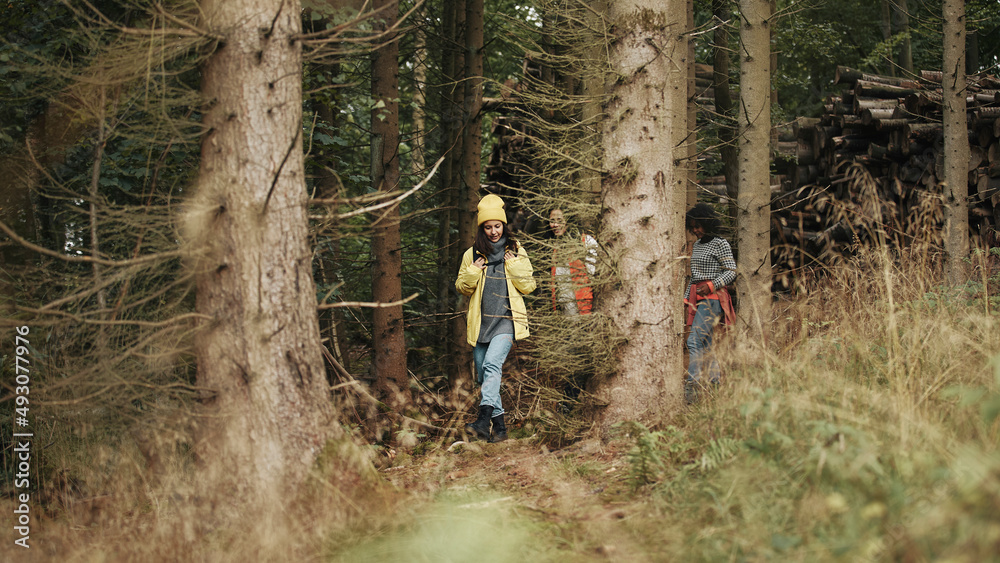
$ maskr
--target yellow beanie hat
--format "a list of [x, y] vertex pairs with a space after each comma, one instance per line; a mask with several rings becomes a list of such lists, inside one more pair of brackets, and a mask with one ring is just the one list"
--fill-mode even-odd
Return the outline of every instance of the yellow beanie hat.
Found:
[[482, 198], [478, 205], [478, 225], [482, 225], [485, 222], [491, 220], [498, 220], [505, 224], [507, 223], [506, 214], [504, 208], [505, 204], [501, 198], [493, 194], [488, 194]]

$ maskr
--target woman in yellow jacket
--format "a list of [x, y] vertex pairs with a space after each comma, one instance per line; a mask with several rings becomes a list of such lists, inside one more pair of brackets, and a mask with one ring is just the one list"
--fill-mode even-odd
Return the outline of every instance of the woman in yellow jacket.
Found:
[[522, 295], [532, 292], [536, 286], [532, 273], [532, 267], [525, 250], [509, 232], [502, 198], [489, 193], [478, 204], [478, 227], [474, 245], [464, 253], [456, 282], [457, 290], [470, 298], [467, 316], [468, 343], [473, 346], [477, 381], [481, 388], [481, 401], [477, 420], [465, 427], [468, 435], [498, 443], [508, 438], [500, 395], [502, 367], [515, 340], [523, 340], [529, 336], [526, 309]]

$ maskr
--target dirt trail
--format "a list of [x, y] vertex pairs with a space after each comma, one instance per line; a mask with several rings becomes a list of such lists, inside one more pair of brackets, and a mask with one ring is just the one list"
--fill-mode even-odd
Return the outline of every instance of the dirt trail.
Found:
[[604, 444], [596, 440], [584, 441], [557, 451], [551, 451], [528, 438], [496, 444], [460, 442], [422, 458], [414, 458], [411, 464], [384, 469], [383, 476], [402, 490], [434, 494], [449, 489], [477, 488], [495, 493], [492, 505], [508, 507], [530, 519], [543, 522], [557, 535], [561, 551], [568, 550], [581, 559], [644, 561], [646, 557], [622, 528], [623, 522], [643, 508], [630, 494], [626, 447], [620, 444]]

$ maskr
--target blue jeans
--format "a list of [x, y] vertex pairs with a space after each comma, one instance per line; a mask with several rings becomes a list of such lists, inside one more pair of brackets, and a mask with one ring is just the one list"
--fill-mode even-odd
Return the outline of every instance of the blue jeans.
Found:
[[698, 383], [700, 374], [707, 371], [711, 383], [719, 383], [720, 371], [719, 365], [711, 349], [713, 338], [713, 331], [722, 314], [722, 308], [720, 302], [714, 299], [699, 300], [687, 343], [689, 351], [688, 382]]
[[506, 358], [513, 345], [513, 334], [501, 334], [493, 337], [489, 344], [477, 343], [473, 351], [477, 379], [476, 383], [480, 384], [482, 397], [480, 406], [493, 406], [493, 417], [504, 414], [501, 402], [500, 392], [502, 368]]

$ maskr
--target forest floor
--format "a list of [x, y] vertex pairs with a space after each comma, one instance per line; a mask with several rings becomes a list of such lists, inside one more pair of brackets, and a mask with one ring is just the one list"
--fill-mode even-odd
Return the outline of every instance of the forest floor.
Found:
[[[489, 560], [510, 561], [632, 561], [663, 560], [650, 553], [629, 521], [646, 519], [651, 515], [643, 497], [636, 495], [629, 478], [628, 452], [633, 446], [621, 439], [604, 442], [592, 438], [552, 451], [531, 437], [496, 443], [458, 441], [422, 456], [380, 471], [385, 479], [412, 499], [426, 499], [429, 504], [413, 510], [416, 519], [437, 524], [414, 523], [404, 535], [411, 539], [400, 542], [400, 534], [393, 534], [394, 551], [404, 545], [422, 554], [416, 560], [439, 561], [461, 561], [478, 549], [490, 549]], [[384, 542], [377, 557], [362, 556], [367, 550], [342, 552], [342, 560], [376, 560], [386, 555]], [[485, 534], [495, 540], [484, 544], [476, 540], [467, 544], [458, 537], [482, 538]], [[432, 540], [439, 535], [443, 543]]]

